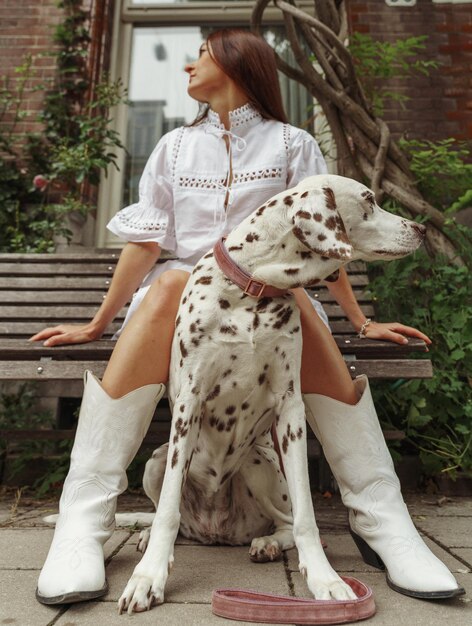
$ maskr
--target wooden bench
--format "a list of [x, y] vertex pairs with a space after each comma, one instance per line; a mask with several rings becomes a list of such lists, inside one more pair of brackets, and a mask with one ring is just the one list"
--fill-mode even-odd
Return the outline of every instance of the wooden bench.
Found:
[[[27, 338], [45, 327], [61, 323], [79, 323], [89, 321], [104, 298], [112, 277], [119, 255], [119, 250], [89, 251], [59, 254], [0, 254], [0, 381], [37, 381], [40, 387], [38, 395], [79, 398], [82, 393], [82, 377], [85, 369], [90, 369], [98, 376], [102, 375], [114, 345], [111, 336], [119, 327], [127, 309], [122, 310], [101, 340], [81, 345], [48, 348], [39, 343], [28, 343]], [[313, 290], [314, 296], [322, 302], [328, 315], [335, 340], [348, 364], [352, 377], [365, 373], [372, 379], [427, 378], [432, 376], [431, 362], [426, 359], [411, 359], [411, 352], [426, 350], [422, 340], [411, 339], [406, 346], [357, 338], [350, 324], [325, 287], [321, 286]], [[371, 299], [367, 291], [368, 280], [365, 264], [356, 261], [347, 267], [355, 295], [365, 315], [374, 318], [374, 311]], [[154, 422], [146, 440], [153, 445], [165, 441], [169, 431], [169, 412], [164, 406], [161, 410], [163, 418]], [[73, 429], [35, 430], [34, 439], [56, 439], [73, 438]], [[32, 432], [0, 430], [0, 436], [17, 440], [32, 438]], [[391, 433], [390, 438], [400, 436]]]

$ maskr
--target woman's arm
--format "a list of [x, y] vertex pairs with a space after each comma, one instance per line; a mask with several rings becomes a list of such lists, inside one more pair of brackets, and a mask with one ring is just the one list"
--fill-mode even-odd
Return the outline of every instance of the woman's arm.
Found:
[[[345, 269], [340, 267], [338, 281], [325, 283], [329, 290], [343, 310], [357, 332], [359, 332], [362, 326], [366, 321], [366, 317], [360, 308], [354, 294]], [[416, 337], [424, 340], [426, 344], [431, 344], [431, 339], [417, 329], [396, 322], [388, 323], [370, 322], [365, 330], [365, 336], [371, 339], [383, 339], [402, 344], [408, 343], [407, 336]]]
[[108, 325], [127, 302], [141, 283], [146, 274], [150, 271], [160, 256], [160, 246], [154, 242], [142, 242], [138, 243], [128, 242], [122, 251], [108, 291], [104, 300], [91, 322], [85, 325], [60, 325], [45, 329], [30, 338], [31, 342], [44, 340], [44, 346], [54, 346], [68, 344], [85, 343], [100, 338]]

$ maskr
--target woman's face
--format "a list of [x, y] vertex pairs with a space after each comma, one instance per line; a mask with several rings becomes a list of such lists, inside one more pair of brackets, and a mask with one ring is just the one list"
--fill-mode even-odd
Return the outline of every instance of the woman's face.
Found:
[[229, 86], [232, 81], [215, 62], [210, 55], [209, 50], [210, 43], [206, 42], [200, 47], [199, 56], [197, 60], [185, 66], [185, 71], [189, 74], [188, 93], [191, 97], [200, 102], [210, 103], [217, 96], [221, 96]]

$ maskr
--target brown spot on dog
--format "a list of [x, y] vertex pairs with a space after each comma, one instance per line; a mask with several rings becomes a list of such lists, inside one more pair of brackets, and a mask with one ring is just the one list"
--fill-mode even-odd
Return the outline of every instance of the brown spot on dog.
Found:
[[277, 205], [277, 200], [275, 200], [271, 201], [268, 205], [269, 207], [273, 207], [273, 206]]
[[312, 217], [311, 213], [310, 213], [307, 211], [299, 210], [296, 214], [296, 216], [302, 219], [311, 219]]
[[283, 198], [283, 201], [285, 205], [290, 206], [294, 203], [293, 202], [292, 196], [288, 195]]
[[323, 234], [319, 234], [317, 237], [317, 239], [321, 242], [327, 239], [327, 236]]
[[228, 300], [220, 298], [218, 301], [219, 303], [220, 308], [225, 309], [229, 308], [230, 306], [230, 304]]
[[321, 213], [317, 213], [319, 212], [313, 214], [313, 219], [317, 222], [321, 222], [323, 218]]
[[228, 251], [235, 251], [242, 250], [243, 248], [243, 244], [238, 245], [240, 246], [232, 246], [228, 248]]
[[300, 270], [297, 268], [290, 268], [285, 270], [284, 269], [284, 273], [288, 275], [294, 275], [298, 273], [299, 273]]
[[241, 406], [241, 408], [243, 411], [248, 409], [249, 407], [249, 403], [247, 402], [243, 402]]
[[336, 219], [334, 216], [330, 216], [332, 217], [327, 218], [324, 223], [324, 226], [330, 230], [335, 230], [337, 225]]
[[195, 284], [210, 285], [212, 282], [212, 276], [201, 276], [196, 282], [195, 280]]
[[220, 332], [224, 334], [228, 334], [233, 336], [237, 335], [237, 327], [233, 325], [232, 326], [226, 325], [222, 325], [220, 328]]
[[280, 328], [288, 323], [292, 315], [293, 311], [291, 307], [287, 307], [284, 311], [280, 312], [279, 312], [278, 316], [280, 316], [278, 320], [274, 323], [273, 328], [276, 329], [280, 329]]
[[332, 189], [328, 187], [324, 187], [323, 190], [325, 196], [325, 200], [327, 208], [334, 211], [337, 209], [335, 195]]
[[246, 237], [246, 241], [249, 242], [258, 241], [259, 239], [259, 235], [255, 233], [249, 233]]
[[259, 459], [254, 459], [253, 464], [261, 464], [261, 460]]
[[300, 427], [297, 432], [297, 438], [301, 438], [303, 434], [303, 429]]
[[305, 192], [301, 194], [301, 198], [306, 198], [308, 195], [308, 191], [305, 191]]
[[288, 448], [288, 445], [289, 441], [286, 435], [284, 435], [282, 442], [282, 449], [284, 453], [286, 453]]
[[228, 456], [233, 454], [235, 449], [234, 450], [233, 444], [230, 444], [228, 448], [226, 453], [227, 455]]
[[178, 448], [174, 449], [174, 450], [171, 462], [171, 468], [174, 468], [178, 461]]
[[288, 497], [285, 493], [284, 495], [283, 493], [282, 498], [284, 501], [287, 501]]
[[214, 400], [220, 393], [221, 390], [220, 385], [216, 385], [213, 389], [207, 396], [205, 400], [208, 401]]
[[180, 340], [180, 349], [182, 357], [185, 358], [188, 356], [188, 352], [182, 340]]
[[258, 381], [259, 385], [262, 385], [264, 382], [266, 378], [266, 377], [265, 373], [263, 373], [258, 377]]
[[324, 279], [325, 281], [330, 282], [336, 282], [339, 278], [339, 270], [340, 269], [336, 270], [331, 274]]
[[226, 408], [225, 412], [227, 415], [231, 415], [235, 412], [236, 408], [234, 405], [230, 405], [230, 406]]

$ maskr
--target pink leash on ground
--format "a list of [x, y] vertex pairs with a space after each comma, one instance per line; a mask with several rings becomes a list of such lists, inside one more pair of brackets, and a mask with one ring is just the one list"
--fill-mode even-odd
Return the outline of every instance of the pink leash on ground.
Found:
[[341, 577], [343, 581], [351, 587], [357, 596], [357, 600], [320, 600], [300, 598], [257, 592], [245, 589], [217, 589], [212, 592], [212, 610], [215, 615], [234, 620], [261, 623], [286, 624], [339, 624], [358, 621], [368, 618], [375, 614], [376, 609], [372, 589], [357, 579], [348, 577]]

